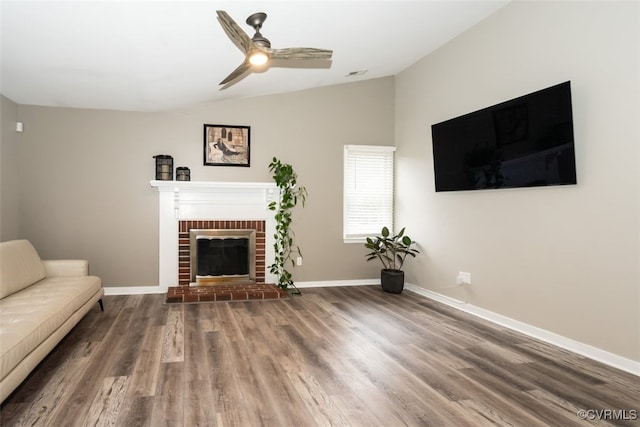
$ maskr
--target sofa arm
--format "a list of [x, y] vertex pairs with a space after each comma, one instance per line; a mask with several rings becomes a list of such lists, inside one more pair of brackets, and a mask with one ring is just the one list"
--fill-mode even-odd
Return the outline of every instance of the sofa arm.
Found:
[[80, 276], [88, 276], [88, 260], [42, 260], [45, 267], [46, 275], [49, 277]]

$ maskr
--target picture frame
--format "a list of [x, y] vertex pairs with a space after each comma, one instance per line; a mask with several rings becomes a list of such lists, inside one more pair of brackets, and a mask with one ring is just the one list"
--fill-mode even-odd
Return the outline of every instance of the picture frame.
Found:
[[204, 145], [203, 153], [205, 166], [227, 166], [250, 167], [250, 126], [210, 124], [204, 124]]

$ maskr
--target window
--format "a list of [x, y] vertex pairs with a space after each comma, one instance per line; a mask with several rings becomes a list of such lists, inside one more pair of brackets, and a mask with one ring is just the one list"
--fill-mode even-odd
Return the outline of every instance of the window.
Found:
[[344, 192], [343, 237], [345, 242], [363, 242], [368, 237], [379, 234], [383, 226], [393, 229], [393, 193], [394, 161], [393, 154], [396, 147], [384, 146], [344, 145]]

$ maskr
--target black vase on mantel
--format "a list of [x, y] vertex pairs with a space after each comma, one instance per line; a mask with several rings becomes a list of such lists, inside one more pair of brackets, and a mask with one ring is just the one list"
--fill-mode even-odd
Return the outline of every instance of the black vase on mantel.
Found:
[[386, 269], [381, 269], [381, 284], [383, 291], [390, 293], [399, 294], [403, 291], [404, 285], [404, 273], [402, 270]]

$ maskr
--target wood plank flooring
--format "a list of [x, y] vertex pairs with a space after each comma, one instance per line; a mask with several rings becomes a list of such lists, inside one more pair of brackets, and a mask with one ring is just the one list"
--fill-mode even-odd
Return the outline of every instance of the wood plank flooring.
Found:
[[303, 295], [282, 300], [188, 304], [164, 304], [164, 295], [106, 296], [104, 314], [96, 306], [0, 408], [0, 426], [458, 426], [523, 426], [640, 425], [640, 378], [497, 326], [407, 291], [399, 295], [386, 294], [376, 286], [303, 289]]

